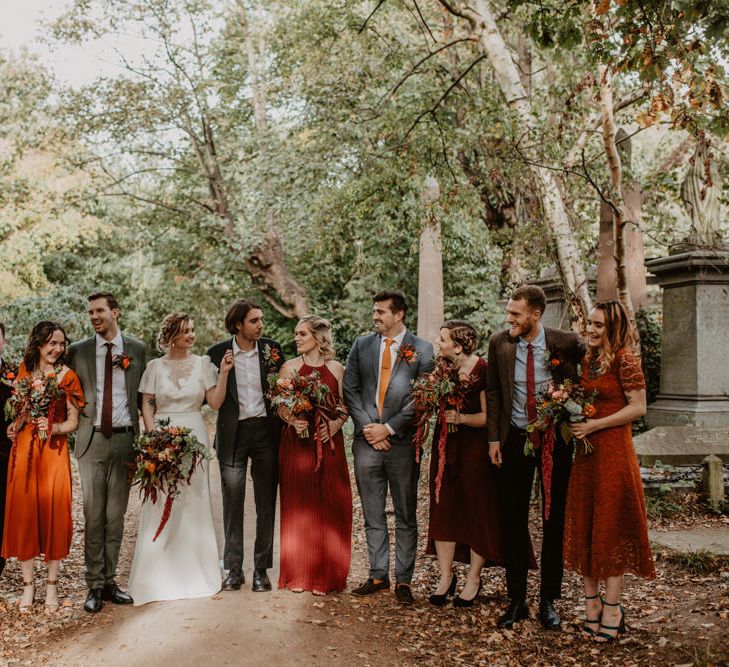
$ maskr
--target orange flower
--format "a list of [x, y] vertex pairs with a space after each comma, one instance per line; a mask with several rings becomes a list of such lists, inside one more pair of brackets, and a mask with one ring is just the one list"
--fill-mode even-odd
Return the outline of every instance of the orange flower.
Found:
[[121, 366], [123, 370], [127, 370], [129, 367], [131, 363], [130, 359], [128, 357], [124, 356], [121, 361]]
[[560, 361], [559, 359], [553, 358], [550, 362], [551, 366], [555, 367], [559, 366], [561, 362]]
[[155, 463], [151, 462], [146, 462], [145, 465], [146, 470], [151, 473], [154, 473], [156, 467]]
[[8, 380], [12, 380], [16, 378], [15, 373], [11, 372], [8, 372], [6, 376], [6, 377]]
[[594, 405], [590, 404], [588, 404], [584, 406], [583, 411], [584, 415], [589, 418], [594, 416], [595, 415], [597, 411]]
[[57, 377], [54, 371], [49, 371], [46, 375], [47, 378], [50, 379]]

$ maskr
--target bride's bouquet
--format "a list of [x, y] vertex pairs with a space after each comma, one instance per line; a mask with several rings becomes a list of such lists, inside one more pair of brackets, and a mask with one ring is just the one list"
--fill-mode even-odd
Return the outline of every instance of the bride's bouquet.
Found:
[[[346, 415], [346, 411], [337, 394], [332, 392], [327, 384], [322, 381], [318, 371], [313, 371], [309, 374], [303, 375], [295, 372], [293, 377], [281, 377], [277, 374], [268, 375], [269, 390], [268, 396], [274, 408], [286, 408], [295, 418], [305, 420], [313, 425], [317, 456], [315, 470], [319, 470], [323, 456], [322, 426], [326, 431], [333, 452], [334, 446], [329, 428], [329, 421]], [[310, 433], [307, 428], [298, 434], [301, 439], [309, 439]]]
[[189, 428], [170, 425], [170, 419], [159, 420], [157, 428], [136, 438], [134, 445], [136, 452], [136, 467], [131, 484], [139, 486], [143, 502], [150, 500], [155, 504], [160, 494], [166, 494], [165, 505], [159, 526], [152, 541], [158, 538], [169, 519], [174, 501], [181, 494], [184, 483], [189, 485], [196, 468], [206, 459], [213, 458], [209, 449], [198, 440]]
[[440, 355], [435, 361], [433, 371], [414, 380], [411, 393], [413, 401], [417, 428], [415, 439], [416, 453], [416, 461], [419, 461], [421, 447], [429, 436], [431, 419], [436, 415], [436, 425], [440, 425], [438, 444], [438, 471], [435, 484], [436, 488], [436, 502], [439, 502], [440, 489], [445, 468], [446, 451], [445, 447], [448, 434], [456, 432], [459, 427], [455, 424], [447, 423], [445, 419], [446, 409], [459, 411], [463, 408], [468, 392], [472, 385], [472, 379], [462, 377], [458, 366], [452, 361]]
[[[597, 413], [594, 404], [598, 391], [587, 393], [583, 386], [566, 379], [565, 382], [557, 386], [549, 385], [546, 391], [542, 393], [536, 407], [537, 418], [526, 426], [528, 435], [536, 431], [540, 432], [541, 471], [544, 489], [545, 517], [549, 518], [551, 502], [551, 480], [553, 464], [555, 429], [559, 428], [564, 441], [568, 443], [573, 439], [570, 424], [583, 422]], [[524, 453], [528, 456], [537, 456], [532, 440], [528, 437], [524, 446]], [[592, 444], [586, 439], [581, 441], [586, 454], [592, 452]]]
[[[12, 387], [12, 393], [5, 405], [5, 415], [7, 419], [15, 421], [17, 426], [18, 422], [22, 420], [31, 421], [38, 418], [46, 417], [50, 426], [53, 422], [55, 410], [59, 399], [64, 398], [65, 394], [58, 384], [56, 371], [43, 372], [37, 371], [20, 379], [15, 379], [15, 374], [11, 372], [2, 377], [4, 382]], [[38, 436], [41, 441], [47, 440], [49, 433], [44, 430], [38, 429]]]

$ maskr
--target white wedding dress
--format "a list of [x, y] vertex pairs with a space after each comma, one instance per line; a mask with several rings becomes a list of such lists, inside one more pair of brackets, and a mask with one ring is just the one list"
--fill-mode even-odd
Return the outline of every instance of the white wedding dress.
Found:
[[[165, 496], [158, 497], [157, 502], [145, 501], [142, 507], [128, 589], [137, 606], [148, 602], [212, 596], [220, 590], [222, 576], [211, 507], [208, 460], [194, 472], [189, 486], [185, 485], [173, 504], [169, 520], [157, 540], [152, 542], [160, 522], [165, 502]], [[165, 357], [150, 361], [141, 379], [139, 393], [154, 394], [156, 403], [155, 420], [170, 418], [170, 425], [190, 428], [199, 441], [209, 447], [209, 439], [201, 410], [206, 390], [217, 384], [217, 370], [208, 356], [193, 355], [187, 360], [171, 360]]]

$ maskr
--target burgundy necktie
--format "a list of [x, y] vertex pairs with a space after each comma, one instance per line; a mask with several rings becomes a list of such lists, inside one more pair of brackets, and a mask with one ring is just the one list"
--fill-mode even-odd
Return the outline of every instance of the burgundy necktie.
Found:
[[[527, 394], [526, 403], [526, 412], [529, 424], [533, 422], [537, 419], [536, 401], [536, 394], [533, 347], [531, 343], [528, 343], [527, 348], [526, 379]], [[537, 429], [529, 433], [529, 439], [536, 448], [541, 444], [540, 433]]]
[[104, 381], [104, 386], [101, 417], [100, 430], [105, 437], [110, 438], [112, 434], [112, 396], [113, 392], [112, 383], [113, 375], [112, 352], [113, 342], [104, 343], [107, 348], [105, 360]]

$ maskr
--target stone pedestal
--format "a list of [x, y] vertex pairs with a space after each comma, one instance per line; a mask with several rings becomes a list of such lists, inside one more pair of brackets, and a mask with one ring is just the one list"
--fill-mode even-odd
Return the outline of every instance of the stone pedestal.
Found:
[[660, 392], [657, 400], [648, 407], [647, 422], [650, 427], [662, 425], [691, 425], [711, 427], [725, 427], [729, 422], [729, 251], [693, 250], [646, 262], [647, 269], [658, 277], [663, 293], [663, 331]]

